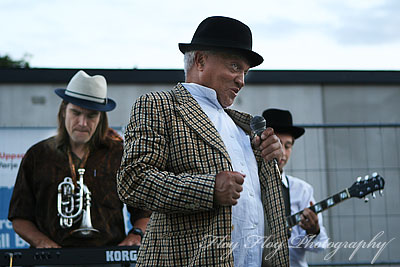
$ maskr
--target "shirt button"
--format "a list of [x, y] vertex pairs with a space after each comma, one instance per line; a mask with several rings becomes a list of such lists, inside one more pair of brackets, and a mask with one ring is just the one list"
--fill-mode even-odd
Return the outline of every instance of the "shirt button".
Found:
[[254, 197], [254, 193], [252, 192], [251, 192], [248, 194], [252, 197]]

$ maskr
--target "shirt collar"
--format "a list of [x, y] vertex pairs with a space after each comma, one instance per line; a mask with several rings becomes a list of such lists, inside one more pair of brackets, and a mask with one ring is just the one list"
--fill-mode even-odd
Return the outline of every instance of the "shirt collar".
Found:
[[281, 177], [283, 185], [284, 185], [287, 189], [289, 185], [288, 184], [288, 180], [284, 172], [282, 172]]
[[183, 86], [190, 92], [193, 97], [199, 97], [208, 102], [209, 104], [217, 109], [223, 109], [217, 98], [217, 95], [215, 90], [195, 83], [182, 83]]

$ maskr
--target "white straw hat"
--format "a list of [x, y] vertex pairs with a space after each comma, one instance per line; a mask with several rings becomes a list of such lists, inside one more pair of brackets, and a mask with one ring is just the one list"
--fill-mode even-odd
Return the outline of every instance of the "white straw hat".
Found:
[[60, 88], [55, 90], [56, 94], [66, 101], [79, 106], [85, 108], [92, 110], [105, 111], [109, 111], [113, 110], [116, 106], [115, 101], [107, 97], [107, 83], [105, 77], [100, 75], [90, 76], [82, 70], [80, 70], [74, 75], [68, 84], [66, 89], [62, 89]]

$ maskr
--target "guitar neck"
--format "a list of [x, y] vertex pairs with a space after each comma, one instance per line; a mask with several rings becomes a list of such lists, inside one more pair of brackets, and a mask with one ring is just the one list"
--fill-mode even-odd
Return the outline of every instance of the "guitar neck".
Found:
[[[310, 207], [308, 208], [310, 209], [317, 214], [332, 207], [341, 202], [347, 199], [351, 198], [348, 188], [346, 188], [340, 192], [325, 199], [317, 203]], [[296, 225], [301, 221], [301, 214], [302, 214], [304, 210], [301, 211], [286, 218], [287, 224], [288, 227], [291, 228]]]

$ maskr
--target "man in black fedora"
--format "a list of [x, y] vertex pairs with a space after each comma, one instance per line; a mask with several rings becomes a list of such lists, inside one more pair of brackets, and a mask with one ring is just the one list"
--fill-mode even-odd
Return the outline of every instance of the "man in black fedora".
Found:
[[260, 137], [252, 138], [250, 127], [251, 115], [229, 109], [244, 84], [244, 78], [249, 69], [262, 63], [263, 58], [252, 50], [252, 35], [248, 26], [235, 19], [219, 16], [207, 18], [200, 23], [190, 43], [179, 43], [179, 49], [184, 55], [185, 83], [178, 83], [171, 91], [150, 93], [139, 98], [134, 105], [125, 136], [125, 152], [118, 175], [118, 191], [121, 199], [129, 205], [152, 211], [152, 217], [139, 253], [138, 266], [261, 266], [263, 262], [263, 246], [264, 240], [270, 249], [266, 255], [266, 262], [273, 266], [288, 266], [287, 237], [284, 218], [284, 205], [281, 191], [279, 170], [271, 162], [274, 158], [281, 159], [283, 152], [278, 138], [269, 127]]
[[[123, 215], [123, 203], [118, 199], [115, 176], [120, 164], [123, 148], [122, 142], [108, 126], [107, 112], [113, 110], [117, 104], [107, 96], [107, 86], [105, 78], [100, 75], [91, 76], [83, 71], [78, 71], [72, 78], [65, 89], [56, 89], [55, 93], [62, 98], [58, 114], [58, 131], [56, 135], [33, 145], [26, 153], [21, 163], [10, 203], [8, 219], [12, 222], [14, 230], [34, 248], [80, 247], [130, 245], [139, 245], [149, 219], [149, 212], [129, 207], [130, 217], [134, 229], [127, 236]], [[77, 195], [69, 195], [74, 187]]]
[[286, 217], [303, 210], [300, 223], [292, 228], [290, 234], [289, 244], [290, 266], [298, 266], [303, 267], [308, 266], [305, 253], [308, 251], [313, 252], [321, 252], [326, 248], [328, 241], [327, 234], [322, 222], [322, 216], [316, 214], [307, 207], [316, 203], [313, 194], [313, 187], [303, 180], [289, 175], [284, 172], [284, 167], [287, 163], [290, 157], [296, 139], [300, 137], [305, 133], [305, 128], [294, 126], [291, 113], [287, 110], [275, 109], [267, 109], [262, 114], [268, 123], [268, 126], [272, 127], [274, 131], [281, 141], [284, 153], [278, 164], [282, 177], [282, 191], [285, 199]]

